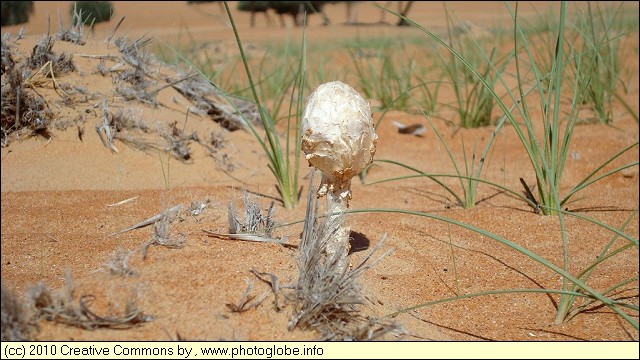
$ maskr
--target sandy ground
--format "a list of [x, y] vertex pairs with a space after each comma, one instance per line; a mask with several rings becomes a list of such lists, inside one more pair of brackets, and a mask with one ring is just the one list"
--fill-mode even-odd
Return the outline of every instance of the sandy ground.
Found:
[[[203, 146], [192, 144], [192, 158], [186, 163], [173, 159], [164, 152], [136, 150], [116, 140], [117, 154], [107, 150], [94, 129], [101, 121], [100, 105], [105, 98], [110, 109], [131, 111], [153, 127], [185, 124], [185, 110], [191, 104], [171, 87], [159, 92], [157, 107], [113, 96], [114, 84], [95, 70], [101, 60], [87, 55], [118, 55], [117, 48], [102, 41], [121, 16], [127, 16], [119, 32], [132, 39], [148, 33], [157, 42], [178, 40], [187, 29], [195, 40], [234, 43], [226, 18], [216, 3], [189, 7], [185, 2], [163, 3], [149, 10], [146, 2], [116, 3], [114, 21], [98, 25], [84, 46], [58, 42], [53, 51], [73, 53], [77, 71], [58, 77], [58, 81], [86, 88], [89, 95], [75, 95], [72, 104], [64, 104], [49, 80], [37, 89], [55, 108], [56, 119], [72, 123], [66, 131], [52, 130], [52, 139], [23, 136], [2, 149], [2, 285], [20, 294], [41, 281], [53, 289], [63, 288], [66, 272], [71, 274], [76, 295], [96, 295], [95, 310], [121, 314], [130, 299], [154, 320], [128, 330], [86, 330], [41, 320], [37, 340], [317, 340], [317, 332], [286, 329], [293, 310], [291, 304], [276, 312], [273, 295], [256, 308], [238, 314], [230, 311], [228, 304], [237, 304], [253, 275], [251, 269], [277, 275], [283, 284], [292, 284], [297, 278], [296, 250], [278, 245], [224, 240], [207, 236], [203, 230], [227, 232], [227, 203], [240, 200], [244, 189], [251, 191], [264, 209], [278, 194], [264, 154], [251, 134], [244, 131], [227, 132], [206, 116], [191, 115], [184, 126], [185, 133], [197, 132], [204, 139], [212, 133], [224, 134], [224, 146], [213, 155]], [[348, 220], [355, 235], [351, 263], [358, 263], [387, 234], [381, 252], [395, 250], [361, 278], [367, 300], [360, 312], [373, 318], [439, 299], [497, 289], [560, 289], [561, 277], [527, 257], [480, 234], [430, 218], [402, 214], [368, 213], [351, 215]], [[561, 340], [638, 340], [638, 332], [605, 307], [592, 307], [563, 324], [554, 324], [558, 295], [523, 293], [482, 296], [420, 308], [394, 317], [408, 332], [400, 336], [386, 335], [386, 340]], [[476, 207], [462, 210], [437, 184], [421, 178], [366, 186], [354, 179], [351, 209], [384, 208], [418, 211], [463, 222], [504, 237], [561, 266], [562, 248], [558, 217], [537, 215], [520, 199], [481, 185]], [[562, 188], [569, 189], [604, 160], [638, 140], [638, 125], [621, 106], [615, 105], [613, 126], [583, 125], [576, 127]], [[569, 209], [619, 228], [638, 206], [638, 166], [587, 187]], [[431, 172], [452, 172], [451, 164], [432, 130], [420, 137], [400, 134], [389, 120], [380, 123], [377, 159], [393, 159]], [[534, 184], [534, 173], [512, 128], [506, 127], [488, 161], [486, 177], [520, 193], [520, 176]], [[347, 26], [343, 3], [327, 7], [333, 26], [322, 26], [319, 17], [310, 17], [308, 32], [310, 43], [361, 36], [403, 36], [417, 33], [415, 29], [383, 25]], [[570, 216], [566, 220], [572, 274], [592, 262], [611, 235], [610, 231]], [[108, 236], [181, 203], [185, 207], [171, 227], [171, 234], [184, 237], [185, 246], [178, 249], [150, 245], [143, 260], [143, 248], [154, 232], [153, 226]], [[35, 13], [26, 27], [26, 37], [16, 43], [18, 55], [27, 57], [36, 42], [46, 33], [48, 15], [56, 32], [58, 13], [66, 24], [69, 2], [35, 2]], [[601, 290], [638, 274], [638, 247], [620, 254], [593, 273], [589, 285]], [[299, 36], [300, 28], [269, 26], [260, 15], [254, 32], [249, 26], [249, 14], [234, 13], [244, 41], [259, 44]], [[501, 3], [455, 3], [450, 6], [459, 18], [481, 26], [491, 26], [509, 19]], [[435, 122], [456, 154], [462, 154], [461, 136], [467, 144], [488, 139], [493, 128], [455, 131], [442, 122]], [[410, 18], [437, 31], [445, 27], [442, 3], [419, 3], [410, 11]], [[308, 188], [305, 176], [300, 207], [289, 211], [277, 201], [274, 219], [281, 224], [303, 220]], [[632, 34], [636, 51], [628, 63], [635, 71], [626, 99], [638, 112], [638, 33]], [[132, 276], [115, 276], [104, 266], [119, 253], [127, 254]], [[368, 174], [367, 183], [398, 175], [398, 167], [380, 162]], [[367, 3], [360, 5], [358, 22], [371, 23], [380, 20], [380, 11]], [[300, 223], [277, 228], [275, 234], [297, 244], [302, 227]], [[424, 117], [401, 112], [389, 112], [385, 118], [409, 124], [424, 122]], [[626, 286], [618, 296], [638, 306], [638, 281]], [[611, 167], [638, 160], [637, 147], [620, 158]], [[637, 213], [624, 232], [638, 239]], [[197, 217], [187, 210], [192, 203], [208, 204]], [[269, 288], [258, 280], [252, 293], [257, 296]], [[2, 33], [16, 33], [19, 27], [2, 28]], [[530, 5], [525, 5], [523, 15], [536, 13]], [[304, 160], [301, 165], [302, 176], [309, 170]], [[132, 201], [116, 206], [107, 206], [134, 197]], [[81, 140], [78, 135], [78, 127], [85, 129]], [[160, 135], [151, 135], [151, 140], [160, 141]]]

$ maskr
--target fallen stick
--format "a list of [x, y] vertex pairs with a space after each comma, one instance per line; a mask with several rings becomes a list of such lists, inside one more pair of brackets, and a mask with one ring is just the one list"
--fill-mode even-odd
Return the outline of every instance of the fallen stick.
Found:
[[176, 212], [182, 209], [184, 207], [181, 205], [177, 205], [173, 207], [143, 221], [132, 226], [117, 232], [107, 235], [112, 236], [120, 234], [139, 228], [145, 227], [154, 223], [160, 220], [164, 217], [171, 213]]
[[121, 205], [134, 200], [138, 198], [140, 196], [135, 196], [121, 201], [113, 204], [105, 205], [108, 207], [112, 207]]
[[75, 56], [86, 58], [95, 59], [115, 60], [119, 59], [118, 58], [118, 56], [110, 55], [102, 55], [84, 54], [75, 54]]
[[250, 234], [244, 234], [222, 233], [218, 233], [208, 230], [202, 229], [208, 236], [228, 240], [235, 240], [248, 241], [259, 242], [274, 243], [282, 245], [286, 247], [293, 248], [297, 248], [298, 245], [288, 243], [280, 239], [269, 237], [261, 236]]

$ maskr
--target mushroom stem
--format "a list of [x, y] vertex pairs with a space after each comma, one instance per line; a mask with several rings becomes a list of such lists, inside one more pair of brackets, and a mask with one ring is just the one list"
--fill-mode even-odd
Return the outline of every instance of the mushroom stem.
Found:
[[[327, 242], [325, 249], [326, 257], [327, 261], [334, 263], [336, 273], [342, 274], [349, 264], [348, 258], [348, 254], [350, 250], [350, 245], [349, 241], [351, 229], [345, 222], [335, 231]], [[335, 189], [336, 191], [329, 190], [326, 194], [327, 200], [326, 210], [329, 222], [340, 216], [344, 215], [348, 208], [348, 201], [350, 194], [349, 183], [345, 188]], [[321, 184], [325, 184], [329, 180], [323, 175]]]

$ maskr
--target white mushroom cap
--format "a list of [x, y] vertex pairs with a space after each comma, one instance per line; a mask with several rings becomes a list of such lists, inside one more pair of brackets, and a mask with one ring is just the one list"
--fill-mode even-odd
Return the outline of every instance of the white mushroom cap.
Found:
[[302, 148], [310, 164], [323, 172], [323, 187], [317, 193], [321, 196], [330, 191], [339, 196], [347, 202], [350, 197], [350, 181], [352, 177], [359, 173], [372, 163], [376, 148], [377, 136], [374, 129], [371, 112], [369, 105], [352, 87], [339, 81], [335, 81], [320, 85], [308, 98], [302, 120]]

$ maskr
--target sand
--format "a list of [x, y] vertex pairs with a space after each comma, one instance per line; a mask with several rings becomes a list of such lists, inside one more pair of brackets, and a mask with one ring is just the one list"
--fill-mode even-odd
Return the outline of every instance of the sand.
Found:
[[[250, 270], [275, 274], [283, 284], [293, 284], [297, 277], [296, 250], [278, 245], [226, 240], [208, 236], [204, 230], [227, 232], [227, 203], [241, 201], [243, 189], [249, 191], [264, 209], [275, 200], [275, 220], [281, 224], [303, 220], [306, 204], [308, 164], [300, 161], [302, 197], [298, 207], [289, 211], [282, 206], [264, 153], [250, 131], [228, 131], [205, 115], [185, 114], [191, 103], [171, 87], [158, 91], [156, 106], [114, 96], [117, 83], [96, 71], [101, 56], [120, 56], [116, 47], [103, 41], [120, 17], [127, 16], [117, 34], [133, 40], [147, 33], [155, 44], [187, 42], [187, 33], [195, 40], [232, 49], [235, 43], [225, 14], [215, 3], [189, 7], [185, 2], [165, 2], [150, 9], [146, 2], [116, 3], [114, 20], [97, 25], [84, 46], [57, 41], [53, 51], [71, 53], [78, 70], [56, 77], [57, 81], [86, 89], [86, 94], [75, 93], [67, 105], [48, 80], [37, 89], [54, 108], [55, 119], [70, 122], [67, 130], [52, 129], [51, 139], [25, 134], [2, 149], [2, 285], [21, 296], [39, 281], [54, 289], [63, 288], [66, 272], [71, 275], [76, 295], [96, 295], [94, 310], [121, 315], [128, 300], [154, 320], [126, 330], [104, 329], [89, 330], [41, 320], [36, 340], [316, 340], [320, 335], [313, 330], [286, 330], [294, 307], [291, 303], [276, 311], [272, 293], [258, 307], [236, 314], [228, 305], [238, 303], [248, 283], [257, 279]], [[362, 314], [376, 319], [410, 307], [463, 294], [506, 289], [560, 289], [561, 277], [537, 262], [484, 235], [433, 218], [394, 213], [366, 212], [347, 217], [355, 237], [351, 261], [358, 264], [386, 234], [380, 253], [393, 249], [377, 266], [366, 272], [360, 282], [367, 300], [360, 308]], [[511, 293], [482, 296], [423, 307], [396, 316], [394, 320], [406, 329], [406, 334], [386, 334], [384, 340], [615, 341], [638, 340], [638, 331], [606, 307], [594, 306], [561, 324], [554, 323], [559, 296], [541, 293]], [[419, 212], [462, 222], [499, 235], [562, 267], [562, 242], [558, 217], [538, 215], [524, 201], [489, 186], [479, 186], [476, 207], [464, 209], [435, 182], [420, 178], [369, 185], [353, 180], [351, 209], [385, 208]], [[145, 121], [151, 129], [171, 129], [171, 125], [207, 141], [216, 133], [225, 141], [214, 151], [192, 140], [190, 160], [180, 161], [160, 150], [141, 151], [115, 140], [116, 153], [104, 146], [94, 128], [101, 123], [103, 99], [112, 113], [123, 111]], [[637, 123], [617, 101], [613, 109], [613, 126], [590, 124], [576, 126], [561, 189], [566, 192], [597, 166], [639, 139]], [[431, 128], [420, 137], [399, 133], [391, 121], [426, 124], [424, 116], [391, 110], [379, 125], [377, 159], [396, 160], [433, 173], [453, 173], [452, 164]], [[593, 218], [619, 228], [638, 206], [638, 166], [586, 187], [568, 208], [577, 215]], [[398, 37], [419, 35], [417, 29], [376, 24], [382, 13], [367, 1], [359, 6], [359, 21], [370, 25], [347, 26], [344, 4], [329, 5], [326, 10], [334, 24], [325, 27], [318, 16], [310, 17], [307, 31], [309, 44], [359, 37]], [[522, 194], [521, 177], [532, 186], [536, 178], [512, 126], [501, 133], [486, 167], [486, 178]], [[569, 215], [565, 221], [572, 275], [591, 263], [612, 235], [610, 231]], [[26, 37], [16, 43], [15, 51], [23, 59], [47, 31], [47, 16], [56, 32], [58, 13], [66, 25], [69, 2], [35, 2], [35, 13], [26, 26]], [[184, 247], [149, 246], [143, 259], [143, 249], [155, 231], [152, 226], [108, 236], [178, 204], [185, 207], [171, 227], [171, 236], [184, 238]], [[249, 14], [234, 12], [242, 40], [260, 49], [268, 43], [300, 38], [301, 28], [270, 25], [259, 14], [255, 28], [249, 27]], [[611, 259], [591, 275], [588, 285], [600, 290], [638, 274], [637, 246]], [[486, 29], [509, 19], [501, 3], [457, 2], [450, 7], [459, 18]], [[433, 121], [457, 157], [462, 157], [461, 137], [468, 144], [484, 144], [494, 128], [457, 129], [442, 121]], [[446, 27], [442, 3], [419, 3], [409, 13], [411, 18], [436, 32]], [[638, 32], [629, 35], [636, 48], [624, 60], [634, 73], [624, 97], [638, 113]], [[365, 178], [367, 183], [406, 173], [390, 163], [376, 163]], [[126, 255], [132, 276], [113, 275], [105, 265], [119, 254]], [[302, 227], [300, 223], [276, 228], [274, 235], [298, 244]], [[616, 296], [638, 306], [637, 279]], [[637, 146], [606, 169], [639, 160]], [[637, 213], [623, 232], [638, 239]], [[206, 208], [197, 216], [187, 210], [192, 203], [206, 203]], [[161, 131], [150, 131], [145, 139], [162, 144]], [[254, 296], [269, 290], [266, 283], [255, 281]], [[532, 5], [525, 5], [522, 16], [536, 14]], [[20, 26], [1, 28], [15, 35]], [[173, 69], [163, 66], [161, 74], [172, 74]], [[338, 66], [349, 60], [336, 56]], [[108, 206], [133, 197], [122, 205]], [[395, 21], [388, 13], [384, 21]], [[85, 129], [81, 140], [78, 127]]]

